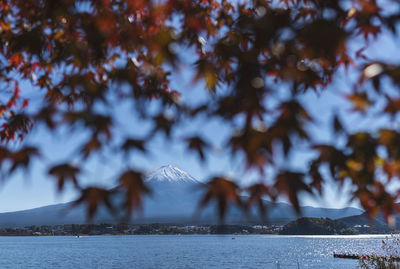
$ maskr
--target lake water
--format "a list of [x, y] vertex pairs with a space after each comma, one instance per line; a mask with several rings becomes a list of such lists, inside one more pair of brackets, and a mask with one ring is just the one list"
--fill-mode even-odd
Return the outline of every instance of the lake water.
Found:
[[161, 268], [209, 269], [256, 268], [277, 268], [277, 260], [281, 269], [288, 268], [298, 268], [297, 261], [300, 268], [357, 268], [358, 262], [354, 260], [338, 259], [333, 258], [333, 252], [350, 252], [367, 253], [380, 249], [383, 236], [313, 236], [307, 237], [263, 235], [236, 236], [200, 235], [146, 235], [142, 236], [94, 236], [77, 238], [72, 236], [48, 237], [0, 237], [0, 268], [134, 268], [143, 269], [152, 268], [156, 269]]

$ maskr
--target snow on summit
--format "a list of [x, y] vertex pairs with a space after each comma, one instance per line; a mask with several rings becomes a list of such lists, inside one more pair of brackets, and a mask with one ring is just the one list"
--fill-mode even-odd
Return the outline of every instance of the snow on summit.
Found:
[[188, 182], [199, 183], [199, 181], [198, 181], [186, 172], [174, 166], [170, 165], [166, 165], [159, 168], [147, 176], [147, 181], [158, 181], [179, 182]]

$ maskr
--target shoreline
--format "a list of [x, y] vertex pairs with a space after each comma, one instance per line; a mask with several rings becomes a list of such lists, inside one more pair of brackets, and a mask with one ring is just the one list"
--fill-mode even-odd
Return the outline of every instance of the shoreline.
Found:
[[73, 234], [59, 235], [46, 234], [38, 235], [0, 235], [0, 237], [66, 237], [83, 238], [87, 237], [110, 236], [133, 236], [137, 237], [150, 236], [214, 236], [233, 237], [257, 236], [261, 237], [297, 238], [322, 239], [359, 239], [384, 238], [389, 237], [393, 234], [371, 234], [349, 235], [290, 235], [268, 234], [198, 234], [192, 233], [194, 234], [99, 234], [93, 235], [85, 234], [71, 235]]

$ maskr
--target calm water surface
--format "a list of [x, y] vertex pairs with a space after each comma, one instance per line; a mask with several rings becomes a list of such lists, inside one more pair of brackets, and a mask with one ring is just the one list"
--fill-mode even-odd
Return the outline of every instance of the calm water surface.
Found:
[[258, 268], [278, 268], [276, 262], [279, 261], [281, 269], [288, 268], [298, 268], [297, 261], [301, 268], [357, 268], [357, 261], [352, 260], [336, 259], [332, 257], [333, 252], [350, 252], [367, 253], [379, 250], [383, 236], [302, 237], [262, 235], [238, 236], [198, 235], [161, 235], [149, 235], [147, 236], [110, 236], [70, 237], [0, 237], [0, 268], [134, 268], [145, 269], [172, 268], [203, 269]]

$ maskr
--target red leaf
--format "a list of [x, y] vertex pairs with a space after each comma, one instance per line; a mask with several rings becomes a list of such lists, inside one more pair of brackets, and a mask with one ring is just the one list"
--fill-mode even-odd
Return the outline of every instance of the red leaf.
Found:
[[29, 103], [29, 99], [24, 99], [22, 106], [22, 108], [26, 108], [27, 107]]

